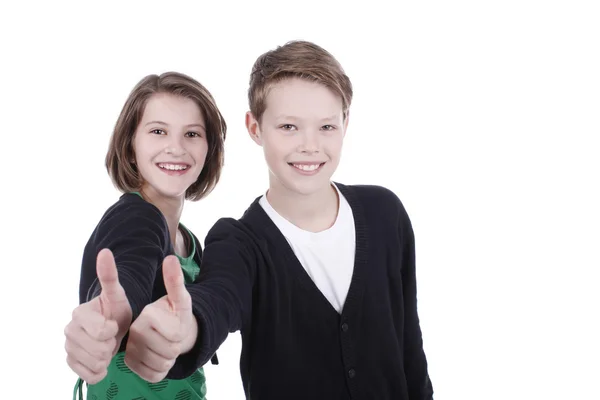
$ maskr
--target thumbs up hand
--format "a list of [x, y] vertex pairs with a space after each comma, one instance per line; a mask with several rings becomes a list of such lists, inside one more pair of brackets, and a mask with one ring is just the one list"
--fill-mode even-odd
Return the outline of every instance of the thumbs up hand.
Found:
[[158, 300], [146, 306], [135, 322], [131, 325], [126, 349], [125, 362], [128, 367], [146, 381], [155, 383], [164, 379], [179, 355], [188, 352], [196, 342], [198, 327], [196, 320], [192, 313], [191, 297], [185, 287], [183, 275], [179, 261], [175, 256], [168, 256], [163, 263], [163, 275], [167, 294]]
[[89, 301], [78, 306], [72, 313], [72, 319], [66, 327], [64, 331], [66, 337], [65, 348], [67, 355], [67, 362], [71, 369], [85, 381], [90, 384], [98, 383], [106, 376], [108, 367], [130, 325], [132, 317], [132, 311], [124, 290], [119, 282], [117, 269], [112, 253], [107, 249], [103, 249], [98, 254], [96, 268], [98, 281], [101, 287], [100, 295]]

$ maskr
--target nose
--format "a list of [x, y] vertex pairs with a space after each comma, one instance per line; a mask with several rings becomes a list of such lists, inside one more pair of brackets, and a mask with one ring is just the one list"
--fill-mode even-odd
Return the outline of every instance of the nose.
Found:
[[302, 139], [299, 150], [302, 153], [307, 153], [311, 154], [314, 153], [318, 153], [320, 148], [320, 137], [319, 132], [315, 132], [314, 130], [307, 130], [301, 133]]
[[183, 138], [179, 137], [176, 135], [170, 135], [165, 148], [165, 152], [172, 155], [176, 157], [180, 157], [186, 154], [186, 151], [183, 142]]

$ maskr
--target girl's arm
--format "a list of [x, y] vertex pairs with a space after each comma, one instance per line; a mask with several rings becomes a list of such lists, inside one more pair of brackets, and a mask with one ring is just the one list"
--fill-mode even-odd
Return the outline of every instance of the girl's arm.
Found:
[[92, 234], [83, 254], [80, 284], [80, 303], [84, 303], [96, 297], [100, 292], [100, 286], [97, 279], [96, 270], [96, 258], [100, 250], [108, 248], [113, 254], [118, 273], [119, 280], [128, 298], [134, 320], [146, 305], [153, 301], [153, 293], [156, 286], [164, 286], [154, 282], [158, 278], [162, 283], [162, 276], [159, 272], [164, 258], [169, 254], [171, 248], [167, 224], [159, 210], [151, 204], [135, 197], [126, 200], [122, 199], [107, 211]]

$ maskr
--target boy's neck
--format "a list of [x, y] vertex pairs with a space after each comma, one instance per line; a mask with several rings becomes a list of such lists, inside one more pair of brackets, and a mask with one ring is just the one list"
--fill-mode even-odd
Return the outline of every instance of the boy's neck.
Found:
[[317, 192], [305, 195], [294, 192], [280, 185], [271, 183], [270, 187], [267, 193], [267, 199], [274, 210], [287, 220], [299, 228], [311, 232], [320, 232], [330, 228], [335, 222], [338, 214], [339, 204], [339, 200], [337, 191], [331, 183]]

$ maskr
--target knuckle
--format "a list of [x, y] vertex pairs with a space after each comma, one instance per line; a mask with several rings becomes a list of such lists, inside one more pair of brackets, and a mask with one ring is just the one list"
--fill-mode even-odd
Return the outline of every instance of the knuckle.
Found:
[[107, 349], [100, 349], [98, 350], [92, 354], [94, 358], [103, 362], [112, 358], [112, 353]]
[[111, 340], [103, 346], [102, 351], [102, 357], [106, 359], [111, 359], [115, 353], [116, 347], [116, 340]]
[[187, 306], [187, 304], [191, 304], [191, 296], [187, 290], [181, 295], [181, 299]]
[[146, 368], [142, 368], [140, 365], [137, 369], [136, 374], [137, 374], [143, 379], [151, 383], [154, 383], [152, 379], [152, 375], [151, 374]]
[[150, 309], [150, 311], [145, 315], [146, 319], [150, 325], [154, 325], [157, 322], [161, 320], [161, 317], [159, 313], [156, 309]]
[[94, 334], [97, 339], [105, 338], [110, 336], [110, 332], [109, 331], [105, 325], [104, 325], [98, 329], [94, 330]]
[[101, 329], [100, 327], [88, 325], [84, 328], [85, 330], [92, 339], [96, 341], [99, 341], [101, 337]]
[[85, 380], [90, 384], [96, 384], [102, 381], [106, 375], [105, 371], [104, 373], [94, 374], [90, 376], [89, 380]]
[[176, 360], [175, 359], [171, 359], [166, 363], [166, 367], [165, 371], [166, 373], [172, 369], [174, 365]]
[[144, 316], [145, 317], [146, 317], [154, 312], [155, 306], [153, 303], [150, 303], [143, 307], [141, 314], [140, 312], [140, 317]]
[[173, 354], [172, 358], [175, 358], [179, 356], [181, 352], [181, 347], [179, 343], [173, 343], [171, 346], [172, 354]]
[[105, 351], [112, 355], [113, 352], [117, 346], [117, 342], [116, 338], [113, 337], [107, 341], [105, 345]]
[[172, 348], [169, 350], [168, 357], [169, 359], [174, 360], [179, 356], [179, 352], [177, 348]]
[[131, 359], [131, 357], [135, 354], [136, 350], [136, 346], [134, 342], [130, 340], [128, 340], [125, 349], [125, 355], [124, 359], [126, 360]]
[[182, 342], [184, 339], [186, 335], [186, 333], [181, 331], [178, 331], [174, 333], [174, 337], [173, 340], [177, 342]]
[[98, 373], [98, 374], [102, 373], [107, 369], [108, 365], [108, 364], [105, 360], [101, 360], [96, 362], [93, 368], [91, 368], [92, 371]]
[[129, 336], [130, 338], [133, 336], [135, 337], [141, 333], [141, 330], [139, 320], [140, 322], [139, 316], [138, 319], [130, 326], [129, 331]]
[[107, 375], [107, 371], [105, 368], [101, 373], [97, 374], [98, 380], [100, 381], [104, 379]]
[[65, 337], [69, 338], [73, 337], [76, 331], [75, 326], [75, 321], [71, 321], [70, 323], [66, 325], [64, 329], [64, 333]]
[[139, 376], [143, 379], [143, 375], [139, 369], [138, 370], [137, 365], [126, 364], [128, 369], [133, 373], [134, 373]]

